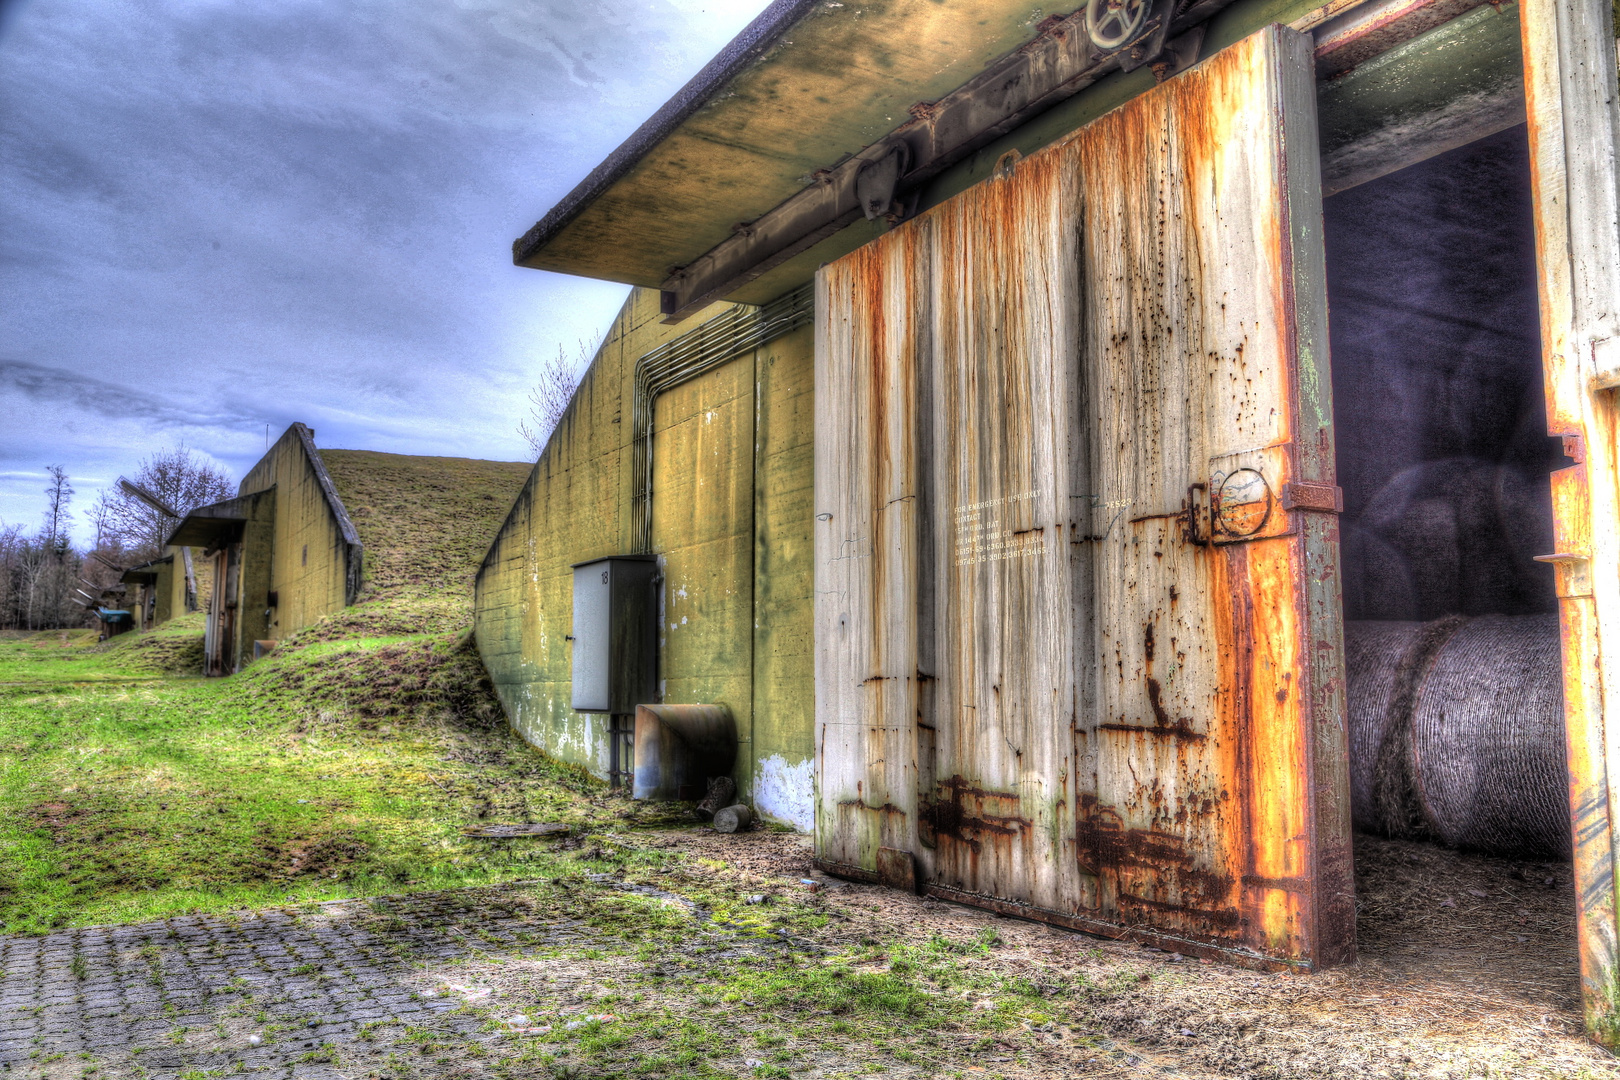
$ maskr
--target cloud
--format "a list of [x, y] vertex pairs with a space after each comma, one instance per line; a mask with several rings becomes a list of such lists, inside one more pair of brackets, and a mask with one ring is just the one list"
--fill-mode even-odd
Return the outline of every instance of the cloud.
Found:
[[[265, 438], [295, 418], [317, 424], [322, 445], [512, 459], [527, 453], [515, 430], [538, 359], [602, 331], [624, 298], [624, 287], [513, 268], [509, 245], [698, 69], [764, 5], [762, 1], [638, 0], [637, 4], [560, 0], [292, 0], [250, 5], [214, 0], [32, 0], [0, 11], [0, 216], [0, 295], [6, 296], [0, 360], [0, 470], [60, 459], [79, 469], [114, 475], [178, 437], [243, 471]], [[0, 475], [0, 515], [34, 497]]]
[[225, 426], [247, 422], [253, 418], [238, 412], [200, 413], [144, 391], [114, 384], [73, 372], [18, 361], [0, 360], [0, 390], [12, 404], [18, 404], [18, 396], [34, 402], [68, 406], [77, 410], [106, 417], [137, 418], [145, 423], [165, 427], [202, 427]]

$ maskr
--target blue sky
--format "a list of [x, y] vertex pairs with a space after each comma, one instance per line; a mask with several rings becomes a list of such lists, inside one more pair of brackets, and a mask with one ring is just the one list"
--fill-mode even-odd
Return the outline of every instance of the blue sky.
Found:
[[43, 508], [44, 465], [66, 465], [81, 508], [149, 452], [183, 443], [241, 475], [291, 420], [311, 424], [321, 446], [517, 460], [529, 455], [516, 431], [537, 359], [600, 333], [622, 302], [625, 288], [512, 267], [509, 245], [765, 7], [764, 0], [647, 0], [607, 4], [563, 0], [289, 0], [278, 2], [0, 0], [0, 522], [36, 524]]

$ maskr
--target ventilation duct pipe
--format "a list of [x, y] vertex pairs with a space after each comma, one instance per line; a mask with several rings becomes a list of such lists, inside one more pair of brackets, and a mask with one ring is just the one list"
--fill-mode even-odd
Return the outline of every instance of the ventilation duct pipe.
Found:
[[643, 704], [636, 707], [634, 737], [634, 766], [632, 798], [656, 800], [701, 800], [712, 778], [731, 775], [739, 752], [736, 724], [727, 706], [710, 704]]

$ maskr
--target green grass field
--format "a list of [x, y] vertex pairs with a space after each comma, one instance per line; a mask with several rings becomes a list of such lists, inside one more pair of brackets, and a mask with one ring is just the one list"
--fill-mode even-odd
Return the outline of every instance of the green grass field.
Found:
[[366, 545], [366, 584], [359, 604], [293, 634], [276, 652], [229, 679], [201, 680], [203, 614], [184, 615], [151, 632], [99, 642], [90, 630], [0, 636], [0, 925], [13, 932], [271, 903], [485, 883], [533, 873], [533, 845], [467, 839], [459, 829], [485, 819], [557, 821], [583, 827], [634, 811], [608, 801], [604, 787], [528, 748], [508, 730], [469, 638], [472, 575], [492, 533], [528, 474], [527, 464], [329, 451], [329, 466]]
[[[672, 826], [691, 828], [689, 807], [638, 804], [524, 744], [508, 727], [469, 636], [473, 571], [529, 470], [524, 465], [333, 451], [324, 456], [367, 548], [362, 602], [291, 635], [276, 651], [229, 679], [200, 679], [204, 617], [191, 613], [154, 631], [98, 642], [92, 630], [0, 635], [0, 929], [13, 934], [295, 903], [523, 882], [526, 896], [591, 928], [591, 944], [559, 951], [546, 962], [602, 971], [589, 995], [621, 1018], [599, 1032], [529, 1041], [502, 1075], [720, 1076], [706, 1060], [740, 1038], [735, 1002], [801, 1017], [793, 1023], [747, 1022], [759, 1064], [750, 1075], [781, 1076], [805, 1054], [916, 1064], [939, 1057], [938, 1028], [966, 1023], [989, 1036], [1036, 1014], [1022, 982], [973, 965], [988, 940], [904, 942], [844, 932], [817, 895], [774, 886], [768, 907], [748, 901], [762, 881], [654, 838]], [[768, 960], [755, 950], [707, 945], [718, 932], [740, 942], [783, 934], [820, 936], [830, 944], [814, 963], [793, 952]], [[571, 827], [568, 843], [464, 836], [466, 825], [493, 822], [560, 822]], [[601, 875], [680, 896], [686, 908], [601, 884]], [[972, 1013], [955, 986], [989, 996], [998, 1008]], [[629, 959], [646, 973], [614, 976]]]
[[[490, 980], [513, 963], [586, 972], [574, 992], [617, 1017], [611, 1025], [530, 1039], [490, 1066], [492, 1076], [713, 1077], [739, 1075], [710, 1063], [746, 1038], [753, 1076], [787, 1076], [798, 1061], [861, 1063], [845, 1075], [871, 1075], [903, 1064], [910, 1074], [953, 1058], [941, 1031], [972, 1032], [989, 1041], [1051, 1019], [1053, 1004], [1019, 975], [979, 965], [995, 935], [955, 941], [873, 937], [838, 922], [816, 895], [775, 886], [767, 907], [749, 902], [760, 882], [675, 846], [647, 842], [670, 826], [691, 827], [689, 807], [635, 803], [522, 743], [509, 730], [465, 633], [337, 637], [334, 625], [317, 625], [233, 678], [194, 677], [200, 650], [200, 617], [188, 616], [155, 632], [98, 643], [88, 631], [0, 638], [0, 927], [12, 934], [303, 902], [519, 882], [532, 902], [589, 928], [589, 941], [522, 959], [477, 961], [445, 977]], [[570, 842], [472, 839], [461, 828], [485, 821], [547, 821], [571, 825]], [[333, 621], [349, 627], [409, 621], [411, 599], [395, 596], [341, 614]], [[782, 934], [827, 941], [812, 955], [749, 946]], [[685, 907], [601, 884], [600, 875], [682, 897]], [[481, 1043], [423, 1048], [452, 1061]], [[541, 993], [529, 1007], [550, 1015], [563, 1001]]]
[[164, 658], [189, 659], [201, 632], [167, 628], [156, 635], [128, 635], [98, 646], [90, 634], [46, 634], [0, 641], [0, 925], [11, 931], [133, 920], [243, 905], [483, 883], [533, 873], [526, 846], [463, 838], [459, 828], [484, 819], [558, 821], [581, 826], [614, 818], [601, 785], [550, 761], [509, 734], [471, 647], [460, 634], [322, 642], [281, 650], [232, 679], [208, 680], [163, 673]]

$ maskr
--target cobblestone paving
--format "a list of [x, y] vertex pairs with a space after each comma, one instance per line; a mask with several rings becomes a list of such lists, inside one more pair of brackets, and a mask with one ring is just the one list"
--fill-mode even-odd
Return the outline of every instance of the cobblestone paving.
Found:
[[501, 1033], [483, 1031], [484, 1021], [459, 1010], [465, 1000], [426, 993], [418, 965], [447, 962], [478, 952], [498, 953], [583, 939], [572, 923], [530, 911], [519, 887], [506, 887], [275, 909], [222, 917], [183, 917], [145, 924], [79, 929], [38, 936], [0, 937], [0, 1077], [145, 1077], [154, 1080], [191, 1080], [228, 1074], [273, 1080], [352, 1080], [359, 1075], [434, 1072], [422, 1050], [445, 1038], [460, 1045], [499, 1042]]

